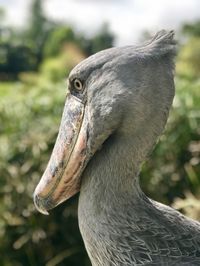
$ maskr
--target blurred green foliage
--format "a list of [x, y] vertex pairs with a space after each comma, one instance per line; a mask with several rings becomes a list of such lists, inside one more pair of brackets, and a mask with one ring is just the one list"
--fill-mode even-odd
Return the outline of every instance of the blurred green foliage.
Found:
[[187, 35], [196, 37], [200, 37], [200, 20], [197, 20], [195, 23], [191, 24], [185, 23], [182, 28], [182, 32]]
[[[66, 50], [66, 43], [72, 43], [78, 47], [85, 56], [88, 56], [100, 50], [108, 48], [113, 46], [114, 38], [113, 34], [109, 30], [108, 24], [104, 23], [97, 33], [91, 37], [85, 37], [81, 32], [75, 32], [71, 25], [66, 25], [61, 22], [54, 22], [46, 17], [43, 11], [42, 0], [32, 0], [29, 13], [29, 18], [24, 29], [16, 29], [4, 25], [3, 20], [5, 16], [5, 12], [0, 8], [0, 80], [14, 80], [18, 78], [21, 72], [37, 71], [44, 62], [44, 60], [47, 60], [45, 67], [51, 69], [53, 64], [57, 65], [56, 72], [59, 67], [60, 72], [63, 65], [61, 53]], [[57, 71], [56, 78], [60, 77]]]
[[[2, 83], [0, 87], [0, 116], [1, 120], [0, 137], [0, 169], [1, 173], [0, 186], [0, 254], [4, 254], [1, 258], [2, 265], [89, 265], [88, 261], [79, 232], [76, 213], [77, 209], [76, 202], [77, 196], [51, 212], [50, 216], [43, 216], [35, 211], [32, 200], [32, 193], [45, 168], [55, 141], [63, 108], [66, 90], [65, 84], [50, 81], [42, 75], [32, 78], [31, 83], [24, 82], [28, 77], [23, 82], [7, 83]], [[192, 193], [193, 201], [189, 200], [192, 211], [186, 213], [197, 218], [195, 200], [200, 191], [199, 167], [200, 153], [199, 129], [200, 115], [199, 111], [200, 103], [200, 83], [199, 79], [191, 81], [183, 78], [176, 80], [177, 93], [166, 131], [148, 162], [144, 165], [142, 175], [142, 184], [145, 192], [153, 198], [166, 203], [174, 203], [178, 197], [184, 199], [186, 206], [177, 204], [183, 211], [188, 209], [187, 198], [188, 192]]]
[[177, 72], [181, 74], [180, 75], [184, 76], [190, 79], [197, 78], [199, 77], [200, 73], [200, 48], [200, 37], [192, 37], [182, 48], [179, 54], [179, 58], [177, 66]]
[[20, 83], [8, 84], [7, 88], [3, 90], [4, 84], [1, 84], [0, 91], [5, 95], [1, 95], [0, 102], [1, 133], [0, 136], [0, 170], [1, 174], [0, 185], [0, 243], [1, 265], [47, 265], [51, 266], [59, 264], [64, 266], [61, 262], [67, 259], [68, 265], [80, 265], [78, 261], [82, 261], [82, 265], [87, 265], [87, 258], [85, 255], [81, 238], [79, 233], [76, 215], [76, 200], [69, 201], [66, 205], [59, 208], [48, 217], [44, 217], [36, 212], [32, 200], [32, 194], [35, 186], [44, 170], [54, 143], [58, 129], [66, 92], [64, 84], [54, 83], [40, 79], [39, 83], [32, 86]]
[[50, 57], [58, 55], [61, 50], [66, 43], [67, 42], [75, 42], [76, 40], [74, 32], [72, 29], [72, 28], [65, 26], [60, 26], [52, 31], [47, 40], [44, 49], [44, 55], [48, 57]]
[[78, 39], [80, 46], [85, 52], [86, 55], [88, 56], [95, 53], [99, 51], [107, 48], [112, 47], [115, 39], [114, 35], [110, 32], [109, 27], [110, 26], [106, 23], [103, 23], [103, 24], [99, 30], [93, 37], [94, 38], [89, 39], [83, 36], [80, 36]]
[[40, 74], [48, 79], [54, 82], [59, 81], [67, 77], [71, 69], [82, 60], [85, 58], [84, 52], [80, 50], [76, 43], [72, 43], [66, 42], [68, 43], [63, 44], [62, 50], [60, 51], [59, 55], [52, 57], [47, 58], [41, 63], [40, 68]]
[[[4, 14], [0, 9], [0, 79], [8, 81], [0, 83], [0, 170], [1, 174], [0, 185], [0, 266], [23, 266], [86, 265], [90, 265], [78, 228], [77, 215], [77, 195], [51, 212], [49, 216], [44, 216], [36, 212], [32, 199], [32, 194], [48, 162], [57, 134], [66, 92], [65, 78], [73, 67], [86, 56], [103, 49], [112, 46], [115, 37], [109, 32], [108, 25], [104, 24], [100, 30], [93, 37], [89, 38], [76, 33], [71, 26], [48, 21], [42, 12], [41, 1], [35, 0], [32, 6], [34, 11], [25, 32], [20, 32], [4, 26], [1, 21]], [[200, 48], [199, 23], [192, 25], [187, 25], [187, 38], [177, 57], [176, 88], [176, 95], [165, 132], [161, 138], [152, 155], [143, 166], [141, 177], [141, 183], [144, 190], [150, 197], [178, 208], [184, 213], [196, 219], [200, 219], [200, 208], [198, 203], [200, 191], [200, 92]], [[33, 23], [37, 17], [40, 21], [39, 25]], [[38, 38], [44, 32], [42, 39]], [[38, 37], [37, 44], [33, 43]]]
[[26, 39], [28, 47], [32, 48], [31, 49], [35, 54], [35, 55], [37, 62], [37, 67], [43, 58], [43, 52], [44, 46], [47, 40], [48, 36], [53, 29], [54, 28], [54, 24], [46, 18], [43, 11], [42, 2], [41, 0], [35, 0], [33, 1], [32, 1], [29, 13], [29, 22], [27, 26], [27, 29], [22, 34], [24, 38], [22, 40]]
[[[142, 184], [145, 190], [151, 197], [168, 204], [172, 204], [176, 197], [185, 198], [185, 194], [189, 191], [196, 196], [200, 194], [200, 127], [199, 129], [200, 122], [200, 79], [190, 81], [187, 78], [176, 78], [176, 94], [168, 122], [165, 131], [148, 162], [143, 166], [142, 177]], [[193, 216], [195, 216], [196, 209]]]

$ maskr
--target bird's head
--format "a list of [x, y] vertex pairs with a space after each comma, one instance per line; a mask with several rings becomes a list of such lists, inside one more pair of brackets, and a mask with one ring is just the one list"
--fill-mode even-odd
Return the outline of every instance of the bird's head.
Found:
[[128, 135], [139, 134], [143, 131], [149, 128], [149, 134], [155, 135], [155, 140], [162, 131], [165, 124], [174, 94], [173, 76], [172, 72], [173, 68], [173, 57], [175, 49], [175, 43], [173, 39], [173, 32], [168, 32], [162, 31], [155, 35], [152, 40], [141, 46], [130, 46], [119, 48], [113, 48], [99, 52], [83, 61], [72, 70], [68, 79], [68, 91], [58, 136], [50, 159], [46, 169], [34, 193], [34, 201], [36, 206], [39, 211], [45, 214], [49, 210], [71, 197], [80, 190], [81, 180], [81, 176], [86, 166], [89, 162], [91, 158], [107, 139], [114, 134], [120, 134], [125, 137]]

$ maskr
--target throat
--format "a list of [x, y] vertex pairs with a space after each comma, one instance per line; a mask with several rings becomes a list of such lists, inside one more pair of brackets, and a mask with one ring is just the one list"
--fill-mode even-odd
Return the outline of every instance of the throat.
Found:
[[140, 161], [135, 150], [130, 146], [130, 142], [113, 138], [106, 142], [101, 150], [97, 152], [90, 162], [83, 175], [79, 203], [80, 205], [85, 204], [84, 208], [91, 212], [96, 210], [95, 216], [99, 213], [107, 212], [115, 207], [121, 207], [131, 201], [140, 198], [143, 194], [140, 188], [138, 175], [140, 167]]
[[[118, 132], [110, 136], [103, 145], [101, 150], [97, 151], [92, 158], [85, 170], [82, 176], [82, 180], [79, 203], [79, 210], [83, 209], [91, 213], [93, 211], [95, 216], [99, 213], [105, 214], [110, 209], [119, 208], [137, 201], [146, 198], [141, 190], [139, 183], [139, 175], [141, 163], [145, 160], [147, 155], [152, 149], [159, 133], [153, 130], [147, 130], [146, 127], [150, 129], [148, 124], [144, 126], [136, 131], [125, 129]], [[130, 123], [125, 123], [126, 125], [130, 125]]]
[[[138, 177], [139, 171], [140, 161], [134, 148], [120, 140], [120, 146], [117, 141], [106, 143], [100, 151], [96, 153], [86, 169], [82, 178], [82, 182], [79, 200], [79, 207], [78, 211], [79, 221], [79, 225], [85, 244], [87, 250], [91, 260], [93, 260], [91, 256], [104, 257], [107, 255], [103, 254], [99, 254], [99, 251], [104, 252], [102, 249], [102, 245], [107, 242], [109, 246], [115, 245], [115, 237], [119, 237], [119, 231], [123, 230], [123, 225], [128, 223], [129, 219], [133, 224], [134, 220], [136, 229], [140, 210], [140, 206], [144, 206], [148, 200], [140, 189]], [[101, 261], [100, 264], [96, 263], [93, 265], [107, 265], [105, 261]], [[131, 151], [131, 154], [129, 151], [129, 146]]]

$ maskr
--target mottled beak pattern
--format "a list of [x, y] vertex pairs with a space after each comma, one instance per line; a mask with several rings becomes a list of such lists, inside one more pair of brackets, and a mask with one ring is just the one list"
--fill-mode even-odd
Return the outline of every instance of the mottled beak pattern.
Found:
[[85, 114], [85, 104], [72, 95], [68, 95], [63, 112], [63, 114], [59, 131], [55, 145], [50, 159], [46, 169], [41, 179], [34, 192], [34, 202], [37, 209], [44, 214], [48, 214], [48, 211], [77, 193], [80, 189], [80, 176], [86, 164], [87, 158], [87, 118]]

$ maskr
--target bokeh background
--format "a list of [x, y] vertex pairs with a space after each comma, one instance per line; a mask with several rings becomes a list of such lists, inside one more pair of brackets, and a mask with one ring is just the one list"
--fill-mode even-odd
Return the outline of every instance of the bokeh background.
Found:
[[200, 75], [200, 1], [196, 0], [156, 0], [152, 1], [144, 0], [92, 0], [0, 0], [0, 184], [0, 266], [40, 266], [70, 265], [82, 266], [90, 265], [78, 228], [77, 215], [77, 203], [78, 195], [55, 209], [47, 217], [36, 212], [32, 200], [32, 193], [44, 170], [51, 153], [57, 135], [66, 93], [66, 78], [73, 66], [91, 54], [108, 47], [131, 44], [144, 40], [161, 28], [175, 29], [179, 45], [178, 54], [176, 60], [176, 95], [165, 132], [148, 161], [144, 164], [141, 175], [142, 186], [147, 195], [157, 200], [170, 205], [191, 217], [200, 220]]

